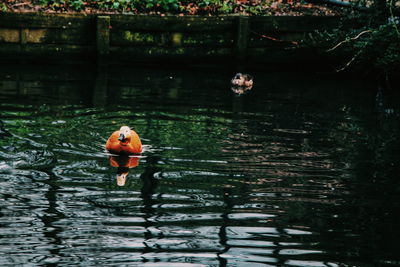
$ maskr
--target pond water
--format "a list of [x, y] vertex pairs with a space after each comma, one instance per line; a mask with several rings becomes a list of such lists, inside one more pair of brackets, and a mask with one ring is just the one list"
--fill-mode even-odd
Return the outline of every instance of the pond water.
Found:
[[[227, 69], [147, 69], [111, 66], [107, 68], [55, 66], [3, 66], [0, 73], [0, 266], [318, 266], [395, 266], [400, 264], [399, 243], [400, 232], [399, 127], [400, 108], [398, 95], [377, 90], [375, 84], [363, 79], [346, 79], [329, 75], [297, 73], [252, 72], [256, 84], [246, 94], [238, 95], [231, 91], [229, 82], [236, 71]], [[110, 166], [110, 156], [103, 147], [108, 136], [122, 125], [129, 125], [138, 132], [144, 145], [144, 152], [127, 168]], [[126, 181], [117, 185], [117, 175], [129, 171]]]

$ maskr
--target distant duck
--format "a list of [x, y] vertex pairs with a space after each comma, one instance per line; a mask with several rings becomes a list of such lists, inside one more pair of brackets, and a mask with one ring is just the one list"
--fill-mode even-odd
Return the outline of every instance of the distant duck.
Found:
[[109, 152], [114, 154], [123, 155], [138, 154], [142, 152], [142, 144], [140, 138], [136, 132], [132, 130], [127, 126], [122, 126], [119, 130], [114, 132], [108, 139], [106, 143], [106, 148]]
[[253, 85], [253, 78], [251, 75], [247, 74], [237, 73], [232, 79], [231, 81], [231, 85], [237, 87], [250, 87], [250, 89]]

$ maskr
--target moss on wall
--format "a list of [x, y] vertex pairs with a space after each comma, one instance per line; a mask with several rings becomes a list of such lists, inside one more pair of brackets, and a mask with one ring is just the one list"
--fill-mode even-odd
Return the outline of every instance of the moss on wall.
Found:
[[[339, 26], [342, 19], [333, 17], [249, 17], [241, 18], [237, 16], [205, 17], [188, 16], [184, 17], [178, 16], [126, 15], [103, 16], [108, 18], [106, 41], [105, 53], [126, 58], [138, 58], [142, 60], [148, 58], [170, 59], [174, 57], [184, 58], [219, 57], [231, 58], [236, 53], [247, 53], [251, 56], [245, 59], [266, 59], [275, 51], [277, 55], [282, 54], [288, 54], [287, 45], [300, 42], [311, 32], [318, 30], [329, 30]], [[4, 13], [0, 18], [0, 55], [19, 56], [21, 51], [25, 51], [24, 56], [43, 53], [43, 57], [55, 54], [80, 54], [96, 51], [101, 47], [98, 43], [100, 39], [95, 36], [100, 29], [98, 16], [92, 15], [44, 14], [29, 13]], [[296, 46], [290, 45], [290, 55], [297, 50]]]

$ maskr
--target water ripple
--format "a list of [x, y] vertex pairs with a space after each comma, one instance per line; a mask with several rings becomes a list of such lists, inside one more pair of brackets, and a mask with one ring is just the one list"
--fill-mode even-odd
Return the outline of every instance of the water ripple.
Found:
[[[31, 68], [27, 70], [20, 66], [14, 70], [0, 67], [0, 249], [0, 266], [248, 266], [360, 266], [364, 263], [396, 262], [396, 220], [398, 185], [395, 178], [398, 171], [398, 125], [397, 116], [373, 114], [375, 95], [370, 99], [364, 87], [355, 96], [349, 95], [355, 85], [330, 81], [268, 73], [257, 73], [257, 86], [249, 94], [239, 97], [232, 96], [228, 83], [231, 74], [209, 71], [169, 71], [122, 68], [111, 69], [107, 79], [100, 73], [53, 68]], [[111, 164], [104, 145], [109, 135], [122, 125], [130, 125], [141, 135], [144, 149], [135, 166], [119, 167]], [[398, 106], [394, 103], [388, 108], [397, 114]], [[122, 187], [117, 181], [124, 174], [126, 179]]]

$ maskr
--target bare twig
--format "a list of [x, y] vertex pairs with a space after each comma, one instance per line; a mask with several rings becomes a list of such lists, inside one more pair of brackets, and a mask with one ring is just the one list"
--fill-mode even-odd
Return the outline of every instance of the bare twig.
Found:
[[14, 7], [16, 7], [28, 5], [29, 7], [30, 3], [28, 2], [20, 2], [22, 3], [18, 3], [11, 5]]
[[336, 70], [336, 72], [340, 72], [343, 71], [349, 67], [357, 58], [361, 53], [361, 51], [360, 51], [354, 55], [351, 59], [351, 60], [346, 63], [341, 69]]
[[253, 31], [250, 31], [254, 34], [258, 35], [259, 37], [267, 39], [278, 42], [290, 43], [294, 45], [298, 45], [298, 42], [294, 41], [280, 40], [282, 39], [274, 38], [274, 37], [263, 34], [258, 33]]
[[338, 44], [331, 48], [326, 51], [329, 52], [330, 52], [336, 49], [340, 46], [344, 44], [345, 43], [356, 40], [356, 39], [360, 38], [363, 34], [367, 33], [371, 33], [373, 31], [369, 30], [365, 30], [365, 31], [360, 32], [357, 36], [347, 39], [338, 43]]

